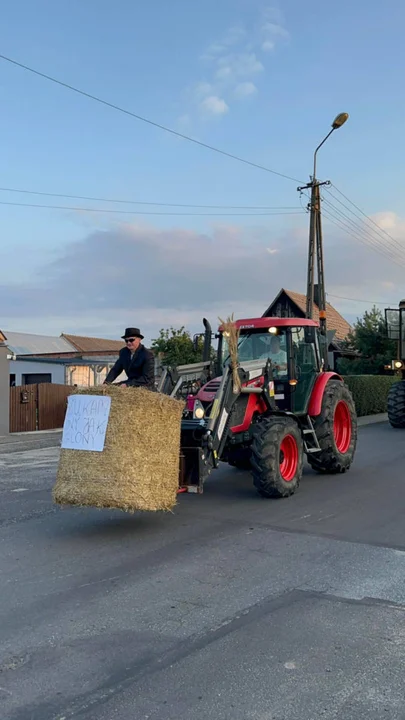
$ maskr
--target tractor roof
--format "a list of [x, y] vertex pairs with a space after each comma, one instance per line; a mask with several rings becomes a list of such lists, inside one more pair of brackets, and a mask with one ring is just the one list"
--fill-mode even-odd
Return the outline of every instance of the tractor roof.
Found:
[[[241, 319], [235, 321], [235, 325], [239, 330], [264, 329], [271, 327], [319, 327], [319, 324], [313, 320], [304, 318], [291, 318], [269, 317], [262, 317], [260, 318]], [[222, 325], [218, 330], [222, 332]]]

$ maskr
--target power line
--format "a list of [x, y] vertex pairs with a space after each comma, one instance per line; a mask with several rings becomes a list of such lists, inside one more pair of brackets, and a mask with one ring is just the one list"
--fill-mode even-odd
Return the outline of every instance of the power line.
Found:
[[217, 216], [236, 216], [255, 217], [279, 215], [303, 215], [302, 211], [298, 210], [293, 212], [271, 212], [249, 213], [205, 213], [183, 212], [168, 212], [129, 210], [121, 210], [109, 208], [86, 208], [78, 206], [61, 206], [44, 204], [24, 203], [0, 201], [0, 205], [47, 209], [75, 211], [93, 213], [104, 213], [134, 215], [185, 216], [200, 216], [204, 217]]
[[350, 199], [334, 186], [333, 186], [336, 190], [364, 216], [376, 229], [370, 226], [350, 209], [349, 207], [333, 194], [330, 189], [326, 188], [330, 195], [345, 208], [350, 212], [357, 218], [366, 226], [368, 231], [370, 230], [379, 236], [385, 243], [386, 241], [384, 235], [395, 245], [402, 251], [405, 249], [403, 245], [399, 241], [394, 238], [382, 228], [373, 220], [368, 216], [356, 205]]
[[327, 204], [329, 212], [334, 211], [333, 216], [337, 219], [343, 218], [346, 227], [348, 226], [350, 229], [358, 234], [376, 250], [377, 248], [387, 254], [395, 258], [400, 258], [405, 260], [405, 256], [402, 248], [400, 254], [397, 249], [385, 243], [382, 243], [380, 238], [370, 234], [370, 228], [364, 223], [365, 228], [357, 222], [353, 220], [346, 214], [325, 198], [323, 198], [323, 202]]
[[343, 229], [347, 234], [351, 236], [356, 240], [367, 246], [375, 251], [398, 266], [404, 268], [405, 264], [399, 262], [395, 259], [379, 248], [379, 245], [375, 246], [371, 244], [358, 233], [355, 234], [352, 229], [335, 215], [334, 216], [329, 214], [332, 211], [327, 211], [323, 210], [323, 215], [333, 224], [341, 229]]
[[300, 206], [254, 206], [232, 205], [207, 205], [195, 204], [173, 203], [157, 202], [121, 199], [116, 199], [78, 195], [45, 192], [5, 187], [0, 187], [0, 191], [13, 193], [42, 196], [43, 197], [49, 197], [84, 200], [121, 204], [169, 207], [196, 208], [205, 209], [228, 209], [251, 210], [300, 210]]
[[[384, 229], [382, 228], [360, 208], [352, 201], [341, 191], [333, 184], [334, 189], [352, 205], [371, 223], [378, 229], [380, 233], [384, 233], [390, 240], [399, 245], [403, 249], [400, 243], [394, 238]], [[340, 202], [338, 198], [334, 198]], [[328, 191], [333, 195], [329, 189]]]
[[180, 138], [237, 161], [291, 181], [300, 183], [301, 181], [287, 175], [240, 157], [181, 133], [161, 124], [144, 117], [101, 98], [71, 85], [39, 71], [4, 55], [0, 54], [0, 59], [65, 88], [105, 106], [125, 114]]
[[362, 303], [374, 305], [380, 305], [389, 306], [391, 303], [387, 301], [374, 301], [356, 298], [351, 298], [333, 294], [331, 293], [327, 293], [327, 297], [332, 297], [336, 299], [339, 299], [349, 301]]

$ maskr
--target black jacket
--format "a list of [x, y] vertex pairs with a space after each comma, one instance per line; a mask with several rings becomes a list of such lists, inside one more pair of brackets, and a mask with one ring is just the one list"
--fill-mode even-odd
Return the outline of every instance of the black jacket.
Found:
[[130, 386], [142, 386], [153, 390], [155, 378], [154, 371], [154, 356], [152, 352], [147, 349], [141, 344], [132, 357], [129, 349], [125, 347], [120, 351], [118, 359], [107, 375], [105, 383], [112, 383], [124, 370], [129, 380], [124, 382]]

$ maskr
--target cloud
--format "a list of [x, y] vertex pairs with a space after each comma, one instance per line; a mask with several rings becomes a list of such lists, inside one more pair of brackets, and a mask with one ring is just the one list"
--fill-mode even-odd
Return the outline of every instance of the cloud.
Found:
[[[187, 114], [198, 117], [201, 112], [205, 115], [225, 115], [231, 108], [232, 100], [241, 100], [257, 94], [259, 89], [252, 79], [265, 72], [265, 67], [259, 55], [264, 52], [274, 51], [279, 43], [289, 39], [289, 32], [284, 28], [282, 16], [275, 8], [269, 7], [256, 19], [255, 25], [249, 28], [235, 24], [228, 28], [223, 35], [209, 44], [200, 58], [204, 76], [188, 90], [188, 96], [192, 109], [188, 108]], [[219, 104], [211, 102], [213, 97], [221, 100], [221, 111]], [[207, 108], [211, 106], [216, 110], [207, 113]]]
[[275, 48], [279, 40], [284, 40], [288, 41], [290, 37], [289, 32], [280, 25], [270, 22], [265, 22], [261, 28], [261, 32], [262, 40], [261, 49], [265, 52], [273, 51]]
[[[207, 316], [215, 326], [218, 316], [234, 312], [236, 316], [259, 316], [282, 287], [305, 293], [307, 254], [307, 217], [303, 216], [296, 225], [276, 233], [268, 226], [219, 225], [206, 234], [182, 228], [161, 229], [147, 225], [128, 225], [92, 232], [78, 242], [67, 244], [55, 261], [46, 263], [31, 281], [9, 284], [3, 279], [0, 283], [0, 305], [2, 309], [2, 329], [48, 333], [73, 332], [105, 336], [119, 336], [124, 326], [141, 325], [149, 341], [162, 327], [188, 325], [193, 331], [200, 328], [201, 317]], [[333, 295], [397, 304], [403, 293], [403, 269], [325, 223], [324, 231], [327, 290], [332, 303], [351, 318], [362, 314], [369, 305], [334, 298]], [[390, 218], [395, 224], [389, 233], [405, 248], [405, 222], [392, 213], [384, 213], [380, 218]]]
[[237, 98], [245, 98], [254, 94], [257, 92], [257, 88], [254, 83], [249, 81], [250, 82], [239, 83], [235, 88], [234, 93]]
[[229, 111], [229, 107], [223, 99], [213, 95], [211, 95], [203, 100], [200, 106], [204, 112], [209, 114], [216, 115], [223, 115]]
[[239, 43], [244, 37], [246, 33], [245, 28], [240, 25], [238, 26], [231, 26], [225, 33], [221, 40], [213, 43], [207, 47], [200, 59], [204, 62], [211, 61], [216, 57], [227, 51], [232, 46]]
[[250, 77], [255, 75], [264, 71], [264, 66], [258, 59], [255, 53], [238, 53], [225, 56], [218, 59], [217, 63], [219, 68], [216, 72], [215, 79], [227, 79], [231, 78], [234, 80], [241, 78]]
[[262, 51], [267, 52], [273, 51], [276, 47], [278, 43], [283, 41], [288, 42], [290, 39], [290, 35], [283, 24], [283, 18], [281, 13], [276, 7], [268, 7], [263, 11], [260, 26], [259, 33]]

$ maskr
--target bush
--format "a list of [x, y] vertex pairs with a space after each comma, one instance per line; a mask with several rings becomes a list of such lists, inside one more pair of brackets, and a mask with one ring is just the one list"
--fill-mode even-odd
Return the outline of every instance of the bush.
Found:
[[394, 383], [401, 379], [397, 376], [367, 375], [360, 375], [358, 376], [345, 376], [344, 381], [351, 392], [355, 403], [357, 413], [358, 417], [387, 412], [387, 398], [390, 387]]

